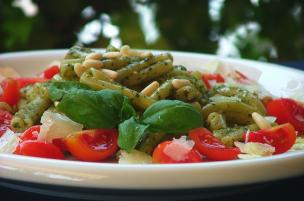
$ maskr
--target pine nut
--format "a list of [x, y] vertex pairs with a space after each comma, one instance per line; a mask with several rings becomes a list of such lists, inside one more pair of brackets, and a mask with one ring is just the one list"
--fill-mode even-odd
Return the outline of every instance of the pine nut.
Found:
[[200, 109], [202, 109], [200, 104], [198, 104], [200, 103], [196, 101], [196, 102], [191, 103], [192, 106], [200, 111], [202, 110]]
[[148, 57], [152, 55], [152, 53], [147, 51], [146, 52], [142, 52], [134, 50], [133, 50], [127, 45], [125, 45], [121, 47], [120, 52], [123, 56], [134, 57]]
[[258, 113], [257, 112], [253, 112], [252, 115], [252, 117], [254, 121], [258, 126], [261, 129], [268, 129], [272, 127], [268, 121], [262, 116]]
[[156, 81], [153, 82], [143, 89], [140, 93], [145, 94], [143, 95], [150, 96], [158, 87], [159, 89], [160, 84]]
[[110, 59], [112, 59], [117, 58], [122, 56], [122, 53], [118, 52], [107, 52], [103, 54], [103, 57]]
[[128, 45], [125, 45], [121, 47], [120, 52], [123, 56], [130, 56], [131, 49], [130, 48]]
[[98, 69], [102, 67], [103, 65], [104, 64], [100, 61], [98, 60], [88, 59], [90, 60], [85, 60], [83, 64], [87, 69], [92, 67]]
[[87, 68], [83, 65], [79, 63], [76, 63], [74, 66], [74, 71], [79, 78], [84, 72], [85, 72]]
[[100, 53], [95, 52], [93, 53], [88, 54], [85, 58], [85, 60], [100, 60], [102, 58], [102, 54]]
[[115, 80], [117, 78], [118, 74], [117, 72], [112, 70], [106, 69], [102, 69], [101, 71], [105, 73], [107, 76], [113, 80]]
[[148, 51], [144, 51], [146, 52], [140, 52], [139, 56], [140, 54], [140, 57], [145, 57], [143, 58], [148, 57], [152, 56], [152, 53]]
[[55, 101], [54, 104], [55, 107], [57, 107], [57, 106], [60, 102], [59, 101]]
[[184, 86], [189, 85], [190, 85], [190, 81], [185, 79], [173, 79], [172, 82], [172, 84], [174, 88], [178, 89]]

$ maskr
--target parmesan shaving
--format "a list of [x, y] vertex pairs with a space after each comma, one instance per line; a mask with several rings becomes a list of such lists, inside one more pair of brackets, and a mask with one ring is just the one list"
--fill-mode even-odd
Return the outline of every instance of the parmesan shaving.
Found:
[[10, 153], [10, 154], [14, 152], [20, 141], [20, 139], [14, 132], [9, 129], [7, 129], [5, 133], [1, 136], [0, 141], [0, 153]]
[[133, 150], [129, 153], [125, 151], [121, 150], [123, 151], [120, 151], [119, 159], [118, 163], [121, 164], [148, 164], [152, 163], [152, 157], [149, 155], [143, 152], [141, 152], [137, 150]]
[[235, 142], [235, 146], [238, 147], [243, 154], [240, 155], [239, 158], [244, 158], [244, 154], [248, 155], [252, 155], [250, 156], [247, 157], [247, 158], [259, 156], [268, 156], [272, 155], [275, 151], [275, 148], [272, 146], [268, 144], [253, 142], [244, 143], [240, 142]]
[[7, 78], [19, 78], [20, 76], [13, 68], [9, 67], [1, 67], [0, 70], [0, 82]]
[[39, 135], [38, 136], [38, 140], [41, 141], [52, 142], [53, 139], [59, 138], [63, 138], [70, 134], [74, 132], [81, 131], [83, 127], [84, 126], [80, 124], [73, 121], [66, 116], [58, 113], [56, 113], [49, 111], [45, 111], [42, 116], [41, 119], [41, 123], [42, 123]]
[[178, 161], [182, 161], [186, 159], [187, 159], [187, 155], [192, 149], [194, 145], [194, 141], [186, 139], [186, 136], [182, 136], [181, 138], [177, 139], [173, 139], [172, 143], [165, 147], [164, 152], [165, 154], [174, 160]]

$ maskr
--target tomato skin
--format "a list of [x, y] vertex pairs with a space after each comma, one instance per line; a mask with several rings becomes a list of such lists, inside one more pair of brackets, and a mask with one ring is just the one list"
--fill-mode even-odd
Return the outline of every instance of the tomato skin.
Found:
[[65, 142], [63, 138], [57, 138], [52, 140], [52, 144], [53, 144], [61, 150], [62, 152], [66, 152], [67, 150], [67, 146], [66, 148]]
[[54, 75], [58, 74], [60, 71], [60, 69], [58, 65], [53, 65], [55, 66], [52, 66], [42, 72], [41, 77], [48, 79], [52, 79]]
[[45, 158], [58, 159], [64, 160], [64, 156], [63, 154], [55, 145], [44, 142], [35, 141], [31, 140], [28, 140], [21, 142], [17, 147], [14, 153], [18, 155], [22, 155], [29, 156]]
[[276, 120], [279, 124], [288, 123], [289, 123], [293, 125], [297, 131], [302, 132], [304, 132], [304, 106], [295, 101], [295, 100], [287, 98], [278, 98], [280, 99], [275, 99], [271, 101], [267, 104], [267, 114], [271, 116], [274, 116], [278, 119]]
[[211, 89], [212, 85], [211, 87], [210, 81], [216, 81], [216, 83], [224, 83], [225, 81], [223, 77], [219, 74], [211, 74], [205, 73], [202, 75], [202, 79], [205, 84], [207, 88], [207, 89]]
[[48, 81], [48, 79], [42, 78], [17, 78], [13, 79], [9, 78], [2, 81], [1, 85], [3, 92], [1, 96], [0, 97], [0, 101], [5, 102], [11, 106], [15, 106], [18, 102], [20, 98], [20, 89], [32, 84], [39, 82], [43, 82]]
[[17, 81], [18, 85], [18, 86], [19, 91], [20, 89], [25, 87], [31, 84], [37, 83], [37, 82], [41, 83], [39, 82], [45, 82], [49, 80], [45, 78], [33, 77], [22, 77], [24, 78], [20, 78], [14, 79]]
[[104, 160], [110, 157], [117, 151], [118, 147], [117, 141], [118, 137], [118, 131], [115, 129], [93, 129], [91, 130], [85, 130], [68, 135], [65, 139], [65, 144], [69, 152], [75, 157], [80, 160], [85, 161], [89, 161], [94, 162]]
[[278, 154], [283, 153], [289, 150], [294, 144], [296, 140], [296, 133], [293, 126], [289, 123], [279, 125], [269, 129], [264, 129], [259, 131], [247, 133], [244, 137], [247, 142], [256, 142], [265, 143], [275, 147], [275, 151], [274, 154]]
[[18, 83], [16, 80], [10, 78], [5, 80], [1, 83], [1, 85], [3, 92], [1, 96], [0, 97], [0, 101], [5, 102], [11, 106], [15, 106], [19, 100], [20, 97]]
[[202, 158], [200, 154], [194, 149], [190, 150], [190, 151], [187, 155], [186, 159], [184, 160], [179, 161], [175, 160], [169, 156], [164, 152], [165, 148], [173, 142], [171, 141], [165, 141], [161, 143], [154, 149], [152, 156], [152, 159], [153, 163], [169, 164], [176, 163], [195, 163], [202, 162]]
[[189, 136], [195, 143], [194, 147], [203, 155], [206, 156], [207, 159], [219, 161], [228, 160], [232, 160], [237, 159], [238, 154], [240, 154], [240, 152], [239, 148], [229, 148], [227, 147], [223, 144], [215, 137], [213, 135], [210, 131], [205, 128], [199, 128], [192, 130], [189, 132]]
[[13, 116], [12, 114], [5, 110], [0, 109], [0, 137], [4, 134], [7, 129], [10, 128], [10, 123]]
[[42, 126], [38, 125], [34, 125], [36, 126], [33, 126], [24, 131], [22, 135], [21, 134], [20, 138], [22, 141], [31, 140], [37, 140], [39, 132], [40, 132], [40, 127]]
[[[37, 141], [38, 136], [40, 132], [41, 125], [37, 125], [33, 126], [24, 131], [20, 138], [22, 141], [26, 141], [30, 140], [33, 141]], [[65, 152], [67, 150], [64, 141], [64, 139], [60, 138], [56, 139], [53, 139], [52, 144], [59, 148], [62, 152]]]

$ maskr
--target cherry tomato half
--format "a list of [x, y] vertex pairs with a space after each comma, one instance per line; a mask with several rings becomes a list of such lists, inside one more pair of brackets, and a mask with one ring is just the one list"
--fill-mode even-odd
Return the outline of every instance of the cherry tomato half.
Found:
[[13, 106], [15, 106], [18, 102], [20, 98], [20, 89], [29, 85], [32, 84], [39, 82], [43, 82], [48, 81], [47, 79], [43, 78], [18, 78], [14, 79], [8, 78], [1, 82], [2, 91], [3, 91], [0, 97], [0, 101], [5, 102], [10, 105]]
[[37, 125], [33, 126], [24, 131], [23, 133], [20, 137], [20, 138], [22, 141], [31, 140], [37, 140], [39, 132], [40, 132], [40, 125]]
[[1, 83], [2, 91], [3, 91], [1, 96], [0, 97], [0, 101], [5, 102], [10, 105], [13, 106], [15, 106], [19, 100], [19, 96], [20, 97], [18, 84], [16, 80], [12, 79], [8, 78], [10, 79], [6, 79]]
[[203, 80], [205, 84], [208, 89], [211, 89], [212, 85], [211, 82], [214, 81], [217, 83], [224, 83], [225, 81], [223, 77], [219, 74], [210, 74], [206, 73], [202, 75], [202, 80]]
[[0, 137], [4, 134], [8, 127], [9, 129], [10, 127], [10, 123], [13, 116], [12, 114], [5, 110], [0, 109]]
[[64, 155], [63, 154], [55, 145], [44, 142], [35, 141], [31, 140], [27, 140], [22, 142], [16, 147], [15, 154], [29, 156], [45, 158], [58, 159], [64, 159]]
[[300, 132], [304, 132], [304, 106], [300, 104], [294, 100], [287, 98], [278, 98], [280, 99], [275, 99], [271, 101], [267, 104], [267, 111], [268, 115], [274, 116], [278, 119], [276, 120], [279, 124], [288, 123], [292, 124], [296, 130]]
[[193, 163], [202, 162], [202, 157], [198, 152], [197, 150], [193, 149], [190, 150], [186, 155], [185, 159], [181, 160], [178, 160], [174, 159], [166, 154], [165, 150], [167, 147], [169, 145], [173, 142], [171, 141], [165, 141], [161, 143], [154, 149], [152, 159], [154, 163], [168, 164], [175, 163]]
[[65, 142], [63, 138], [57, 138], [52, 140], [52, 144], [54, 144], [56, 146], [63, 152], [67, 151], [67, 146], [66, 148]]
[[248, 142], [256, 142], [265, 143], [275, 147], [275, 151], [274, 154], [278, 154], [283, 153], [289, 150], [294, 144], [296, 140], [296, 133], [293, 126], [289, 123], [279, 125], [269, 129], [265, 129], [258, 131], [249, 133], [244, 135], [245, 140]]
[[85, 161], [100, 161], [108, 158], [112, 156], [116, 152], [118, 148], [117, 141], [118, 137], [118, 133], [116, 129], [94, 129], [90, 130], [85, 130], [68, 135], [65, 139], [65, 143], [68, 150], [73, 156], [80, 160]]
[[60, 70], [59, 66], [55, 65], [53, 66], [52, 66], [42, 72], [41, 77], [48, 79], [52, 79], [54, 75], [58, 74], [60, 71]]
[[195, 147], [202, 155], [206, 156], [207, 159], [220, 161], [225, 160], [232, 160], [237, 158], [238, 154], [240, 154], [240, 152], [239, 148], [229, 148], [227, 147], [218, 140], [210, 131], [205, 128], [199, 128], [192, 130], [189, 132], [189, 136], [195, 143]]

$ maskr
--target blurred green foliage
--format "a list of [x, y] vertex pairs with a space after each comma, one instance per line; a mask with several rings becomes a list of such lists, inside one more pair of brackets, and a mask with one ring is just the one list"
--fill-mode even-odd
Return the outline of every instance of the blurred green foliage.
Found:
[[[240, 56], [244, 58], [259, 59], [264, 59], [272, 61], [293, 60], [299, 60], [304, 58], [304, 0], [298, 0], [214, 0], [177, 0], [173, 1], [167, 0], [143, 0], [139, 1], [133, 0], [102, 0], [32, 0], [39, 10], [35, 16], [26, 16], [21, 8], [14, 6], [14, 0], [0, 0], [0, 37], [2, 41], [0, 45], [0, 52], [4, 52], [37, 49], [67, 48], [80, 40], [78, 34], [91, 22], [95, 20], [100, 21], [102, 14], [109, 16], [112, 24], [120, 29], [117, 38], [124, 44], [129, 44], [133, 47], [138, 48], [168, 49], [172, 50], [191, 51], [215, 54], [221, 52], [225, 43], [232, 45], [234, 49], [228, 48], [225, 54], [229, 56]], [[147, 41], [145, 32], [141, 23], [142, 17], [138, 10], [138, 6], [152, 9], [155, 15], [154, 20], [159, 36], [151, 42]], [[111, 41], [111, 37], [107, 36], [101, 31], [94, 41], [88, 42], [87, 45], [98, 47], [104, 47]], [[221, 5], [216, 19], [210, 15], [210, 6], [212, 2]], [[88, 7], [95, 12], [87, 16], [82, 15]]]

